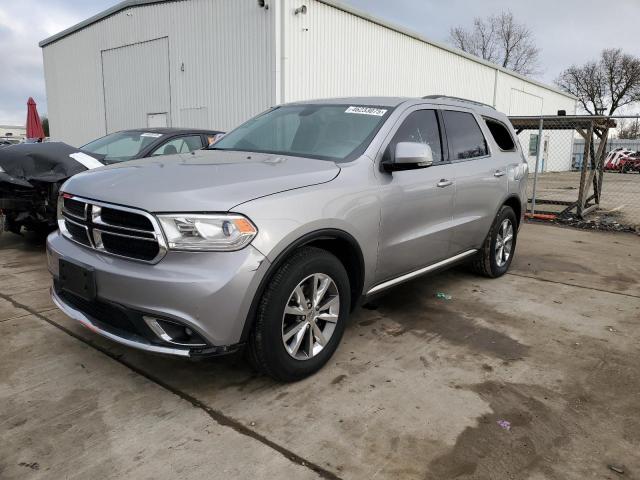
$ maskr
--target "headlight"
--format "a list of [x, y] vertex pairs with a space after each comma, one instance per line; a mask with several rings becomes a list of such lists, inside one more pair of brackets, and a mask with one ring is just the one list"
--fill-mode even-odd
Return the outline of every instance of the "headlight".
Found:
[[4, 169], [0, 166], [0, 173], [6, 173]]
[[206, 215], [202, 214], [173, 214], [157, 216], [167, 239], [169, 248], [175, 250], [198, 251], [232, 251], [241, 249], [250, 243], [257, 233], [257, 228], [244, 216], [233, 214]]

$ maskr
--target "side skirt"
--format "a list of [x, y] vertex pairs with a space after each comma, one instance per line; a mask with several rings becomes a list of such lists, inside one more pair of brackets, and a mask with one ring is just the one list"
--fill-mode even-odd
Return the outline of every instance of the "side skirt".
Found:
[[412, 279], [426, 274], [460, 261], [475, 254], [479, 250], [475, 249], [472, 249], [436, 263], [426, 267], [417, 270], [386, 281], [375, 286], [369, 290], [365, 295], [368, 296], [378, 293], [381, 291]]

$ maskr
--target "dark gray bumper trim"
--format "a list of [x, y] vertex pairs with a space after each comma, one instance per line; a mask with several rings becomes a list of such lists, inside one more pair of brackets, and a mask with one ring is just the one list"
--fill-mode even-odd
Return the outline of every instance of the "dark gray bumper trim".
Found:
[[189, 349], [172, 348], [154, 345], [144, 342], [140, 337], [126, 337], [112, 333], [96, 325], [95, 322], [80, 311], [74, 308], [63, 301], [52, 287], [51, 292], [51, 297], [56, 306], [68, 316], [81, 324], [90, 330], [108, 339], [123, 345], [145, 351], [162, 354], [184, 357], [191, 357]]

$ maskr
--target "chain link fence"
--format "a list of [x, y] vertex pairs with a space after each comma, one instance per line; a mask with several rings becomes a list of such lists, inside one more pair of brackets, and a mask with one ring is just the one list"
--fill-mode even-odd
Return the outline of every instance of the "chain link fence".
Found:
[[640, 125], [640, 117], [547, 116], [537, 117], [510, 117], [529, 165], [530, 176], [528, 187], [529, 202], [528, 214], [535, 218], [550, 219], [587, 228], [640, 231], [640, 134], [631, 139], [619, 139], [620, 126], [632, 124]]

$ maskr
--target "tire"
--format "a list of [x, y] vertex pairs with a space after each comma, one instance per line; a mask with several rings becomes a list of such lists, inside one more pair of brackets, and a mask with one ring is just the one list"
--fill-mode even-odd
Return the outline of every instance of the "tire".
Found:
[[[259, 302], [254, 326], [248, 342], [248, 358], [255, 368], [277, 380], [287, 382], [296, 381], [311, 375], [324, 366], [336, 350], [343, 335], [350, 308], [351, 295], [348, 275], [342, 263], [331, 253], [315, 247], [302, 247], [293, 253], [278, 269], [270, 280]], [[316, 283], [319, 293], [326, 286], [323, 296], [317, 301], [313, 301], [311, 290]], [[321, 310], [314, 309], [314, 305], [303, 312], [299, 304], [317, 303]], [[322, 346], [317, 334], [319, 330], [325, 342]], [[298, 293], [298, 286], [304, 294], [301, 298]], [[302, 341], [297, 342], [302, 331]], [[293, 336], [284, 339], [295, 330]], [[331, 304], [326, 310], [321, 307]], [[328, 278], [331, 283], [324, 283]]]
[[[517, 218], [512, 208], [503, 204], [497, 215], [480, 250], [475, 257], [472, 263], [472, 269], [477, 273], [486, 277], [495, 278], [502, 276], [508, 271], [516, 249], [517, 231]], [[498, 244], [498, 238], [502, 236], [503, 231], [502, 228], [506, 221], [511, 225], [511, 245], [506, 260], [504, 257], [504, 253], [507, 249], [503, 247], [503, 254], [499, 257]], [[497, 260], [500, 258], [502, 263]]]

